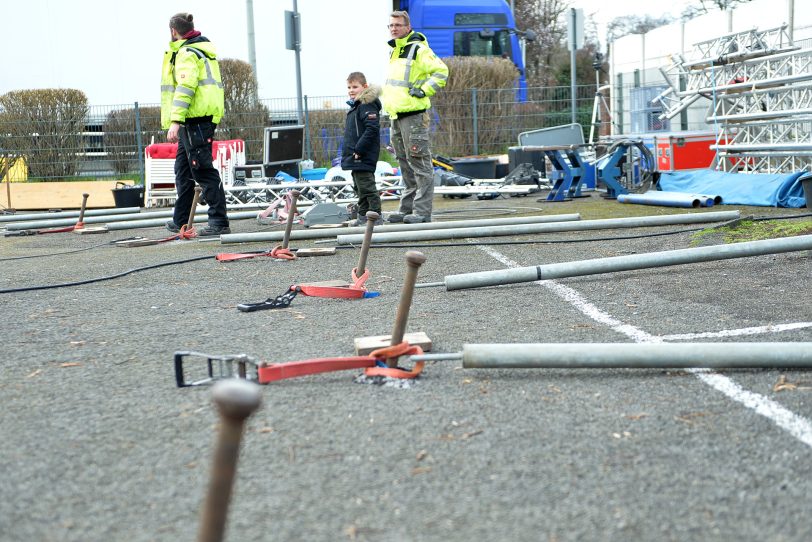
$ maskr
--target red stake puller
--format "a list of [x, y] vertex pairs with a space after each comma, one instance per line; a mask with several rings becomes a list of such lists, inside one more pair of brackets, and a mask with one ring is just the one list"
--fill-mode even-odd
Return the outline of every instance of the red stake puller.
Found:
[[[406, 253], [407, 270], [392, 336], [392, 342], [390, 346], [378, 349], [365, 356], [318, 358], [286, 363], [269, 364], [264, 362], [259, 363], [245, 355], [233, 356], [213, 356], [191, 352], [175, 352], [175, 374], [178, 387], [184, 387], [204, 385], [218, 379], [234, 377], [252, 380], [262, 384], [267, 384], [274, 381], [327, 372], [351, 369], [364, 368], [364, 375], [371, 377], [378, 376], [402, 379], [414, 379], [423, 371], [424, 362], [417, 362], [410, 371], [397, 366], [398, 357], [420, 355], [424, 352], [421, 347], [402, 340], [404, 335], [418, 270], [426, 258], [421, 252], [411, 251]], [[183, 359], [192, 355], [201, 356], [207, 359], [207, 378], [195, 381], [187, 380], [184, 374]]]
[[[402, 379], [415, 379], [424, 369], [424, 362], [417, 362], [411, 370], [386, 366], [386, 359], [423, 354], [423, 350], [417, 345], [409, 345], [406, 341], [402, 343], [378, 349], [365, 356], [357, 356], [317, 358], [286, 363], [274, 363], [258, 362], [253, 358], [242, 354], [229, 356], [210, 355], [197, 352], [185, 351], [176, 352], [174, 356], [175, 375], [177, 387], [195, 387], [209, 385], [219, 380], [230, 379], [243, 379], [265, 385], [275, 381], [322, 373], [363, 368], [366, 376], [385, 376]], [[184, 358], [196, 357], [205, 359], [207, 364], [204, 379], [189, 379], [184, 368]]]
[[[346, 286], [320, 285], [319, 283], [305, 284], [291, 287], [298, 289], [300, 293], [309, 296], [331, 298], [356, 298], [369, 297], [365, 284], [370, 275], [369, 271], [366, 267], [375, 221], [381, 216], [375, 211], [367, 211], [366, 216], [367, 220], [365, 233], [357, 266], [351, 270], [352, 283]], [[360, 269], [361, 275], [357, 276]]]
[[[365, 268], [375, 221], [381, 216], [377, 213], [370, 210], [367, 214], [367, 224], [358, 264], [351, 272], [352, 284], [340, 283], [336, 284], [337, 281], [328, 281], [293, 285], [284, 293], [280, 296], [256, 303], [242, 303], [237, 306], [239, 311], [248, 312], [287, 307], [296, 295], [300, 293], [307, 296], [328, 298], [351, 299], [370, 297], [377, 297], [378, 292], [369, 292], [364, 286], [371, 273]], [[221, 254], [216, 258], [233, 259], [231, 255], [239, 258], [252, 257], [260, 254], [241, 255], [237, 254], [229, 255]], [[359, 270], [363, 270], [362, 274], [358, 276]]]
[[300, 192], [294, 189], [289, 192], [290, 196], [290, 210], [287, 216], [286, 226], [283, 238], [282, 244], [273, 248], [270, 252], [248, 254], [236, 253], [221, 253], [216, 255], [216, 260], [221, 261], [231, 261], [252, 258], [262, 256], [268, 256], [276, 259], [291, 260], [296, 259], [296, 255], [291, 252], [288, 247], [292, 227], [297, 210], [297, 202]]
[[[68, 232], [72, 232], [79, 229], [83, 229], [85, 225], [83, 221], [86, 208], [87, 201], [89, 197], [89, 193], [82, 193], [83, 198], [77, 223], [71, 226], [60, 228], [33, 230], [22, 230], [18, 232], [14, 232], [13, 235], [32, 235], [56, 233]], [[11, 234], [6, 233], [6, 237]]]
[[[258, 214], [257, 219], [260, 224], [267, 225], [286, 223], [290, 214], [297, 215], [296, 209], [292, 207], [291, 194], [288, 192], [275, 200], [263, 211]], [[304, 220], [300, 217], [293, 217], [296, 222], [302, 224]]]

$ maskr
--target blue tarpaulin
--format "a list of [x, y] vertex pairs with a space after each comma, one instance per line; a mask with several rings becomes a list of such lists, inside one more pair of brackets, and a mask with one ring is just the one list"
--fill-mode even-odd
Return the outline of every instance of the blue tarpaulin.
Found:
[[719, 194], [722, 198], [722, 204], [731, 204], [796, 208], [805, 207], [806, 201], [802, 186], [802, 178], [810, 178], [812, 174], [804, 171], [786, 174], [768, 174], [728, 173], [712, 170], [688, 170], [662, 173], [659, 182], [659, 188], [664, 191], [680, 192], [691, 194]]

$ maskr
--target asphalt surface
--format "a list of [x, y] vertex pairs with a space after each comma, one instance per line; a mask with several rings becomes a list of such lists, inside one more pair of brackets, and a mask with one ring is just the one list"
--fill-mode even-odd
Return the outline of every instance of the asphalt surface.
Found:
[[[472, 541], [695, 540], [804, 541], [812, 539], [809, 511], [812, 492], [812, 375], [794, 370], [470, 370], [455, 361], [429, 363], [421, 377], [405, 389], [355, 383], [360, 369], [281, 381], [262, 387], [263, 406], [247, 423], [229, 515], [226, 539], [244, 541]], [[404, 248], [375, 248], [369, 255], [369, 288], [382, 294], [375, 299], [341, 300], [297, 296], [289, 308], [242, 314], [236, 304], [274, 298], [294, 283], [348, 278], [359, 257], [357, 249], [338, 249], [337, 255], [286, 262], [262, 258], [226, 263], [210, 258], [153, 268], [87, 284], [0, 294], [5, 355], [0, 368], [0, 541], [168, 541], [195, 540], [219, 421], [208, 387], [177, 389], [172, 370], [175, 350], [249, 355], [271, 363], [353, 354], [353, 338], [391, 333], [405, 270]], [[437, 352], [458, 352], [465, 343], [707, 341], [812, 342], [811, 253], [791, 253], [451, 292], [438, 288], [416, 289], [407, 331], [426, 331]], [[187, 240], [124, 250], [108, 243], [135, 234], [158, 238], [168, 233], [155, 228], [84, 236], [69, 233], [0, 239], [0, 290], [55, 285], [105, 277], [142, 267], [229, 252], [272, 248], [261, 243], [235, 245]], [[418, 283], [436, 282], [449, 274], [693, 247], [691, 232], [629, 239], [583, 240], [687, 230], [690, 226], [663, 227], [481, 239], [453, 247], [427, 245]], [[499, 217], [499, 208], [549, 214], [577, 212], [590, 201], [549, 204], [531, 198], [437, 200], [453, 217]], [[601, 217], [703, 211], [631, 206], [605, 201]], [[807, 210], [720, 206], [711, 210], [742, 210], [743, 215], [791, 216]], [[235, 233], [270, 229], [245, 219], [231, 223]], [[506, 245], [504, 241], [533, 239], [559, 242]], [[721, 235], [708, 235], [700, 244], [721, 243]]]

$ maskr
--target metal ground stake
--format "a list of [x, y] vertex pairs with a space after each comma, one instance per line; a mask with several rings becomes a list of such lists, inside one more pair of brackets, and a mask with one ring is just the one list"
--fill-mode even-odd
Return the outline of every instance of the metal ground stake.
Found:
[[[390, 344], [395, 345], [401, 343], [403, 339], [411, 305], [419, 268], [425, 262], [426, 257], [423, 253], [416, 251], [408, 251], [406, 254], [407, 270], [402, 289], [400, 301], [398, 307]], [[397, 366], [398, 357], [387, 359], [387, 366], [391, 368]]]
[[208, 493], [204, 504], [198, 537], [198, 542], [220, 542], [224, 536], [228, 509], [239, 452], [240, 444], [245, 421], [261, 404], [260, 388], [256, 384], [240, 379], [228, 379], [217, 382], [212, 389], [213, 402], [217, 405], [221, 419], [220, 430], [215, 451]]

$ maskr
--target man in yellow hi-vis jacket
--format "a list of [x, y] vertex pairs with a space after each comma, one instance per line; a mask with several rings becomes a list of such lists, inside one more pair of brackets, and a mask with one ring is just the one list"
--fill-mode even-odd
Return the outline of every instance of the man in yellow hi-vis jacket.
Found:
[[214, 45], [194, 29], [193, 16], [187, 13], [180, 13], [171, 17], [169, 26], [172, 40], [164, 56], [161, 86], [161, 121], [169, 142], [178, 142], [178, 150], [174, 167], [177, 196], [172, 220], [166, 223], [166, 228], [175, 233], [188, 222], [196, 182], [202, 189], [202, 195], [208, 205], [208, 226], [199, 231], [199, 236], [213, 236], [230, 232], [226, 208], [226, 198], [218, 171], [213, 166], [212, 143], [216, 126], [221, 120], [224, 110], [224, 93]]
[[389, 216], [389, 222], [419, 223], [431, 221], [434, 179], [430, 145], [430, 117], [428, 111], [431, 106], [430, 97], [447, 84], [448, 68], [430, 49], [425, 36], [412, 30], [408, 13], [404, 11], [395, 11], [391, 13], [388, 27], [392, 38], [388, 43], [392, 48], [386, 81], [381, 98], [385, 109], [391, 119], [391, 141], [398, 159], [401, 173], [406, 188], [403, 192], [398, 212]]

